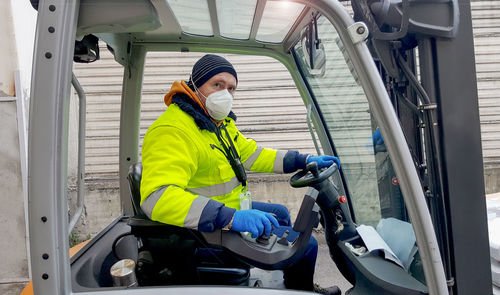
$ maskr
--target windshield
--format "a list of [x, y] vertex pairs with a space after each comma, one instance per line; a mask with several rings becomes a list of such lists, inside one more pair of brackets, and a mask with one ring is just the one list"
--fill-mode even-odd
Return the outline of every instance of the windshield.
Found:
[[[318, 35], [325, 48], [326, 61], [324, 74], [320, 75], [307, 74], [306, 79], [312, 91], [323, 116], [327, 128], [333, 141], [336, 151], [342, 162], [342, 169], [349, 195], [353, 204], [357, 224], [365, 224], [376, 225], [382, 217], [395, 217], [399, 219], [404, 219], [404, 211], [401, 204], [402, 198], [390, 159], [373, 118], [370, 113], [370, 108], [362, 87], [357, 82], [353, 71], [344, 57], [342, 44], [335, 29], [324, 17], [319, 17], [318, 22]], [[301, 42], [295, 48], [302, 67], [306, 73], [307, 69]]]
[[[293, 48], [300, 67], [322, 117], [326, 131], [332, 140], [336, 154], [341, 160], [345, 187], [351, 202], [357, 226], [364, 225], [375, 227], [379, 233], [383, 231], [382, 227], [388, 221], [401, 220], [400, 224], [411, 230], [404, 239], [415, 240], [406, 212], [398, 180], [393, 168], [392, 163], [374, 118], [371, 113], [368, 101], [362, 87], [358, 84], [354, 70], [343, 50], [343, 45], [335, 29], [325, 17], [321, 16], [317, 21], [318, 38], [324, 47], [325, 65], [322, 71], [310, 69], [309, 55], [305, 49], [307, 42], [300, 42]], [[405, 257], [407, 265], [407, 271], [414, 258], [413, 253], [410, 258]], [[410, 241], [406, 250], [415, 247]], [[399, 241], [402, 237], [388, 237]], [[393, 243], [384, 238], [388, 244]]]

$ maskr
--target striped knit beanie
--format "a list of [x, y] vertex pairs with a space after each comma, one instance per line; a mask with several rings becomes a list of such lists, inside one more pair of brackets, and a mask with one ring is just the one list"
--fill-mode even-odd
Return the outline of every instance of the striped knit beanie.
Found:
[[223, 57], [211, 54], [207, 54], [198, 60], [194, 65], [192, 71], [191, 77], [191, 81], [197, 88], [201, 87], [204, 83], [214, 76], [222, 72], [227, 72], [233, 75], [237, 79], [237, 75], [235, 70], [231, 63], [224, 58]]

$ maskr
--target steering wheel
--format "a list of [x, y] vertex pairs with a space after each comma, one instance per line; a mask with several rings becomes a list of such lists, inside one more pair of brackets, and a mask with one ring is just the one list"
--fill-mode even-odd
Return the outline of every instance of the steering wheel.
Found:
[[309, 186], [313, 186], [322, 182], [331, 176], [334, 172], [338, 170], [338, 166], [335, 163], [329, 167], [325, 169], [318, 169], [318, 166], [316, 162], [312, 162], [307, 165], [305, 170], [301, 170], [291, 177], [290, 182], [291, 186], [297, 188]]

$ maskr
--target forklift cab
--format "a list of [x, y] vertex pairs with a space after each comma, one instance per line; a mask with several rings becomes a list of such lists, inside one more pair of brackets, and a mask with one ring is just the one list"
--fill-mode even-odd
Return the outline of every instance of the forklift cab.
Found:
[[[366, 7], [378, 13], [378, 18], [356, 21], [339, 1], [225, 0], [167, 1], [89, 0], [73, 1], [55, 0], [50, 1], [31, 1], [38, 11], [30, 117], [29, 184], [31, 246], [34, 289], [36, 294], [158, 294], [177, 294], [181, 292], [241, 292], [269, 294], [286, 294], [285, 290], [277, 291], [255, 287], [249, 272], [250, 267], [274, 270], [290, 266], [301, 255], [314, 227], [321, 222], [333, 262], [353, 286], [349, 294], [448, 294], [454, 288], [450, 278], [450, 256], [445, 241], [450, 237], [441, 230], [447, 226], [444, 220], [432, 215], [436, 210], [428, 199], [430, 167], [432, 136], [422, 140], [408, 139], [408, 126], [395, 104], [388, 85], [395, 82], [390, 74], [411, 76], [416, 70], [413, 54], [400, 54], [412, 50], [416, 46], [384, 50], [386, 44], [370, 40], [375, 36], [400, 40], [407, 35], [383, 33], [390, 25], [381, 16], [401, 12], [401, 32], [421, 28], [417, 22], [407, 24], [409, 1], [388, 4], [390, 9], [382, 13], [376, 5], [359, 7], [353, 4], [358, 20]], [[141, 94], [146, 53], [159, 51], [204, 52], [270, 56], [279, 61], [288, 69], [307, 109], [308, 124], [318, 152], [338, 156], [343, 169], [330, 168], [320, 171], [313, 165], [293, 176], [290, 184], [295, 187], [309, 187], [293, 226], [299, 237], [290, 242], [275, 234], [267, 243], [232, 232], [217, 231], [204, 233], [150, 221], [142, 214], [137, 203], [140, 180], [139, 133]], [[70, 260], [68, 253], [68, 224], [66, 187], [67, 169], [69, 93], [72, 82], [83, 99], [84, 95], [75, 77], [71, 78], [73, 62], [91, 62], [99, 58], [98, 41], [107, 44], [116, 61], [124, 67], [120, 120], [119, 174], [122, 215], [97, 235]], [[113, 264], [123, 258], [133, 259], [139, 284], [132, 288], [114, 285], [110, 271]], [[413, 89], [399, 93], [413, 113], [410, 120], [433, 123], [433, 116], [427, 116]], [[454, 38], [458, 5], [452, 1], [440, 10], [449, 14], [450, 30], [444, 33], [438, 30], [446, 25], [441, 22], [433, 27], [444, 38]], [[395, 253], [371, 246], [375, 232]], [[414, 126], [411, 135], [419, 138], [428, 135]], [[199, 256], [207, 252], [218, 261], [204, 260]], [[379, 25], [383, 28], [370, 35], [370, 30]], [[387, 58], [387, 51], [395, 58]]]

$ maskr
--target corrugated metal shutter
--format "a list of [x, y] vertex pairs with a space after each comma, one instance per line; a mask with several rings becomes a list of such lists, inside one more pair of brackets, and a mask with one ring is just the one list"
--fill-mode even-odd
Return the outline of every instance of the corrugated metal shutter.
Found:
[[[233, 110], [238, 115], [237, 126], [246, 136], [254, 139], [262, 146], [280, 149], [296, 149], [306, 153], [316, 153], [307, 127], [305, 107], [290, 75], [282, 64], [269, 57], [233, 55], [222, 55], [232, 62], [238, 73], [239, 82]], [[114, 62], [111, 55], [103, 48], [101, 60], [85, 68], [80, 65], [75, 66], [76, 74], [87, 94], [87, 140], [86, 149], [87, 157], [86, 170], [88, 179], [116, 179], [118, 175], [118, 147], [121, 86], [123, 69]], [[163, 102], [163, 97], [174, 80], [188, 79], [193, 64], [204, 54], [198, 53], [168, 53], [150, 52], [147, 57], [142, 96], [141, 125], [141, 141], [147, 129], [162, 113], [166, 108]]]
[[471, 2], [475, 52], [479, 102], [480, 110], [483, 156], [485, 168], [499, 167], [500, 163], [500, 1], [484, 1], [473, 0]]

